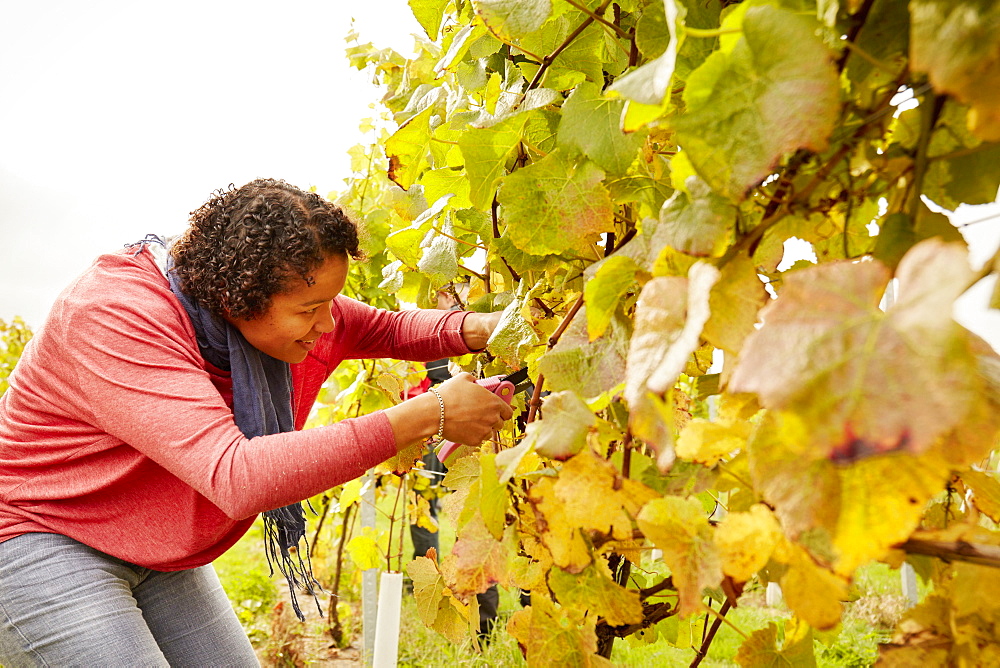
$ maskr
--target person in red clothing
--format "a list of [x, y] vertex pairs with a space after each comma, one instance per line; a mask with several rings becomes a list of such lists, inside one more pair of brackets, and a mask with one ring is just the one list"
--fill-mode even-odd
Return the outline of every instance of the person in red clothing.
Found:
[[209, 563], [243, 535], [259, 513], [264, 513], [268, 556], [290, 581], [309, 590], [314, 581], [297, 548], [305, 525], [299, 501], [353, 478], [408, 445], [434, 435], [477, 446], [512, 415], [509, 406], [463, 374], [393, 408], [332, 425], [299, 431], [326, 377], [343, 359], [382, 357], [427, 361], [483, 349], [500, 314], [378, 310], [342, 296], [350, 256], [359, 257], [356, 228], [338, 208], [320, 197], [273, 179], [219, 192], [193, 214], [185, 235], [170, 242], [154, 236], [101, 257], [61, 294], [10, 378], [10, 389], [0, 399], [0, 663], [6, 667], [44, 665], [257, 665], [255, 655]]

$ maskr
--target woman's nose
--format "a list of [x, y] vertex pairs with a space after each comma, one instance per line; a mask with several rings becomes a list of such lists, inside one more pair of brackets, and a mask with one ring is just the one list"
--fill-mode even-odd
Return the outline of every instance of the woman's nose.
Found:
[[321, 333], [328, 333], [334, 329], [334, 321], [332, 315], [332, 305], [325, 307], [320, 307], [317, 311], [317, 318], [314, 324], [314, 329]]

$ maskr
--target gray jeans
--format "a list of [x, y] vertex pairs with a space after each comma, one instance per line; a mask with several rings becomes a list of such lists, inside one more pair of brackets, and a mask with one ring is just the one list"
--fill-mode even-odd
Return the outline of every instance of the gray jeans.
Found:
[[256, 656], [211, 565], [185, 571], [167, 572], [153, 571], [110, 556], [59, 534], [31, 533], [0, 543], [0, 665], [10, 668], [25, 666], [259, 666]]

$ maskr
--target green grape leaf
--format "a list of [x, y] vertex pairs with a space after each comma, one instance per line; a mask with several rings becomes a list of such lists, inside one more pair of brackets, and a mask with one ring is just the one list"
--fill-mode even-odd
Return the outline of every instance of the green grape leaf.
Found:
[[420, 178], [420, 184], [424, 186], [424, 196], [429, 201], [436, 201], [445, 196], [453, 195], [448, 204], [450, 208], [463, 209], [473, 206], [470, 199], [470, 183], [462, 171], [448, 168], [425, 171]]
[[434, 286], [439, 287], [454, 279], [458, 272], [458, 254], [457, 243], [454, 238], [454, 230], [450, 220], [450, 216], [447, 216], [442, 226], [443, 234], [433, 234], [428, 236], [422, 244], [424, 251], [416, 266], [418, 270], [427, 276]]
[[[635, 37], [636, 46], [647, 60], [652, 60], [663, 54], [671, 42], [671, 34], [666, 19], [665, 6], [672, 3], [651, 2], [643, 11], [636, 24]], [[676, 15], [676, 5], [673, 9]]]
[[515, 40], [540, 28], [552, 12], [551, 0], [474, 0], [473, 4], [477, 13], [491, 32], [506, 41]]
[[606, 179], [605, 184], [613, 201], [617, 203], [636, 202], [642, 206], [642, 215], [655, 215], [664, 203], [673, 193], [667, 174], [668, 164], [655, 156], [651, 161], [641, 160], [634, 162], [627, 173], [619, 177], [610, 177]]
[[728, 201], [711, 191], [706, 183], [693, 175], [685, 181], [686, 192], [678, 190], [663, 206], [660, 212], [660, 223], [656, 228], [651, 244], [656, 251], [666, 245], [686, 254], [703, 257], [707, 256], [716, 257], [722, 255], [731, 243], [734, 235], [737, 210]]
[[786, 621], [784, 640], [780, 647], [778, 641], [778, 625], [770, 621], [765, 628], [755, 631], [740, 647], [734, 660], [743, 668], [783, 668], [787, 667], [812, 668], [816, 666], [813, 645], [813, 634], [809, 626], [794, 619]]
[[[909, 49], [909, 29], [910, 17], [907, 4], [888, 0], [875, 0], [865, 22], [856, 38], [857, 45], [865, 54], [890, 67], [901, 67]], [[874, 73], [878, 76], [877, 80], [871, 82], [873, 87], [891, 81], [891, 74], [880, 70], [876, 65], [856, 52], [852, 52], [847, 58], [845, 72], [852, 81], [861, 83]]]
[[619, 585], [613, 580], [606, 561], [598, 559], [577, 575], [558, 568], [550, 571], [548, 582], [556, 598], [564, 608], [574, 608], [580, 612], [602, 617], [610, 626], [620, 626], [628, 624], [637, 624], [643, 621], [643, 608], [637, 591], [629, 591]]
[[526, 252], [538, 255], [562, 253], [570, 249], [582, 254], [586, 253], [599, 234], [614, 230], [612, 205], [607, 191], [602, 184], [604, 172], [592, 162], [586, 161], [580, 164], [569, 162], [557, 151], [538, 162], [518, 170], [505, 178], [497, 197], [504, 210], [507, 233], [514, 245]]
[[916, 72], [925, 72], [937, 92], [950, 94], [970, 106], [969, 127], [981, 140], [1000, 141], [1000, 7], [989, 0], [913, 0], [910, 5], [911, 25], [911, 42], [910, 47], [911, 69]]
[[458, 601], [447, 586], [434, 560], [426, 557], [418, 557], [407, 565], [407, 571], [413, 583], [413, 591], [419, 616], [426, 626], [435, 630], [451, 642], [457, 644], [463, 642], [468, 637], [470, 614], [468, 606]]
[[[486, 27], [469, 25], [462, 28], [456, 32], [452, 38], [447, 51], [440, 59], [435, 67], [435, 72], [439, 74], [446, 70], [452, 70], [464, 63], [462, 61], [472, 44], [487, 32]], [[469, 90], [477, 90], [482, 86], [486, 85], [485, 69], [476, 69], [482, 79], [481, 86], [465, 87]]]
[[517, 297], [506, 306], [499, 322], [488, 340], [487, 345], [491, 352], [512, 367], [520, 366], [529, 349], [541, 343], [540, 339], [531, 324], [527, 322], [522, 314], [524, 303], [526, 299], [525, 292], [526, 284], [522, 283]]
[[644, 133], [623, 133], [619, 128], [624, 101], [602, 98], [600, 86], [590, 82], [583, 82], [575, 88], [563, 105], [557, 141], [560, 148], [583, 153], [611, 176], [622, 176], [638, 156], [639, 150], [645, 140]]
[[[570, 42], [569, 46], [562, 50], [546, 71], [543, 82], [546, 87], [559, 91], [568, 90], [585, 80], [603, 85], [605, 57], [604, 48], [604, 34], [601, 26], [594, 22], [589, 25]], [[564, 15], [552, 18], [539, 30], [527, 36], [519, 42], [525, 50], [535, 54], [552, 54], [579, 25]], [[522, 62], [519, 67], [529, 81], [537, 73], [538, 65], [532, 62]]]
[[517, 114], [489, 127], [481, 128], [471, 128], [465, 131], [459, 139], [459, 147], [465, 160], [465, 170], [468, 177], [470, 190], [470, 199], [475, 207], [481, 209], [488, 209], [493, 198], [496, 184], [506, 174], [506, 162], [517, 146], [527, 118], [527, 114]]
[[630, 423], [634, 433], [657, 447], [659, 467], [665, 471], [673, 461], [671, 407], [662, 404], [661, 399], [675, 383], [700, 343], [701, 332], [709, 316], [709, 292], [719, 277], [719, 271], [713, 266], [700, 262], [692, 267], [689, 279], [677, 277], [660, 277], [652, 279], [643, 288], [636, 307], [635, 326], [627, 359], [624, 396], [630, 407]]
[[647, 48], [653, 48], [650, 38], [646, 36], [648, 30], [665, 29], [667, 41], [662, 34], [656, 41], [657, 45], [665, 40], [667, 45], [661, 54], [653, 60], [630, 72], [616, 81], [609, 90], [640, 104], [660, 106], [667, 97], [677, 60], [677, 40], [676, 23], [678, 11], [674, 0], [663, 0], [665, 26], [655, 19], [644, 26], [642, 21], [639, 25], [643, 28], [643, 41], [647, 44]]
[[786, 276], [780, 297], [762, 310], [763, 327], [748, 337], [729, 384], [730, 391], [758, 393], [765, 407], [795, 411], [808, 422], [813, 446], [838, 459], [850, 459], [872, 453], [900, 449], [919, 453], [963, 419], [977, 393], [977, 373], [965, 330], [951, 319], [951, 303], [966, 289], [971, 274], [963, 247], [931, 239], [915, 246], [903, 259], [898, 270], [900, 301], [884, 313], [878, 306], [890, 275], [880, 263], [839, 262], [800, 270]]
[[728, 52], [722, 49], [713, 53], [688, 79], [684, 93], [687, 111], [676, 119], [677, 142], [683, 146], [695, 168], [716, 192], [734, 201], [743, 200], [749, 190], [769, 175], [784, 155], [801, 148], [819, 151], [824, 149], [837, 121], [840, 107], [838, 77], [827, 48], [815, 34], [816, 22], [799, 14], [769, 6], [754, 6], [747, 9], [742, 23], [743, 35]]
[[404, 123], [385, 143], [386, 155], [389, 161], [388, 177], [406, 191], [429, 165], [427, 156], [430, 149], [431, 137], [430, 119], [435, 114], [435, 106], [430, 106]]
[[480, 458], [481, 474], [478, 480], [479, 488], [479, 498], [478, 509], [488, 530], [498, 541], [503, 537], [506, 515], [509, 503], [506, 486], [500, 482], [495, 460], [495, 454], [483, 454]]
[[631, 323], [617, 310], [612, 316], [604, 336], [590, 343], [587, 331], [586, 307], [583, 307], [555, 346], [542, 357], [539, 363], [539, 372], [545, 375], [546, 387], [554, 391], [570, 390], [584, 397], [595, 397], [619, 385], [625, 372], [625, 359], [631, 334]]
[[718, 549], [713, 540], [712, 528], [700, 501], [696, 499], [671, 496], [652, 500], [642, 508], [637, 518], [638, 524], [644, 535], [663, 552], [663, 560], [670, 569], [673, 580], [678, 589], [680, 614], [685, 617], [701, 610], [702, 590], [718, 586], [722, 580], [721, 560]]
[[546, 595], [533, 594], [531, 605], [513, 614], [508, 625], [508, 631], [523, 649], [528, 665], [537, 666], [547, 665], [577, 668], [611, 668], [612, 662], [597, 655], [596, 616], [585, 616], [573, 609], [555, 605]]
[[590, 429], [596, 426], [597, 420], [594, 414], [577, 394], [571, 391], [563, 391], [551, 394], [544, 399], [542, 410], [543, 419], [535, 421], [527, 425], [522, 443], [526, 443], [538, 454], [551, 459], [564, 460], [576, 454], [585, 446]]
[[425, 31], [428, 37], [432, 41], [436, 41], [445, 9], [450, 0], [408, 0], [409, 6], [414, 16]]
[[607, 258], [588, 280], [585, 286], [586, 319], [589, 339], [592, 341], [602, 336], [609, 326], [614, 311], [624, 296], [635, 284], [635, 276], [639, 268], [632, 259], [626, 256], [615, 255]]

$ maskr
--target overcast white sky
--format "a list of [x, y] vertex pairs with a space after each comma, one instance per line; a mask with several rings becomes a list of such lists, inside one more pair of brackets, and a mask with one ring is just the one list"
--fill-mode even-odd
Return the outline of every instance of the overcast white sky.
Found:
[[262, 177], [282, 178], [301, 187], [318, 186], [321, 192], [343, 188], [348, 169], [347, 149], [363, 140], [357, 126], [380, 95], [362, 73], [349, 67], [344, 52], [352, 17], [362, 40], [412, 54], [412, 33], [421, 31], [404, 0], [289, 0], [262, 2], [255, 0], [175, 0], [159, 3], [127, 1], [30, 0], [4, 2], [0, 33], [0, 320], [19, 315], [37, 329], [58, 293], [100, 253], [145, 236], [147, 232], [174, 234], [184, 229], [188, 215], [217, 188]]
[[[183, 230], [189, 213], [217, 188], [263, 176], [282, 178], [303, 188], [315, 185], [323, 192], [341, 189], [348, 170], [347, 149], [363, 140], [357, 125], [381, 94], [345, 60], [345, 40], [353, 17], [361, 39], [411, 54], [414, 33], [421, 32], [405, 0], [282, 0], [174, 0], [168, 3], [101, 0], [5, 1], [0, 29], [0, 320], [22, 315], [33, 328], [39, 327], [57, 294], [99, 254], [151, 233], [172, 234]], [[962, 300], [960, 319], [1000, 348], [1000, 312], [984, 312], [991, 285], [981, 285]], [[1000, 218], [965, 228], [973, 243], [973, 261], [982, 263], [1000, 243]], [[969, 220], [988, 215], [983, 206], [959, 211], [958, 219]]]

